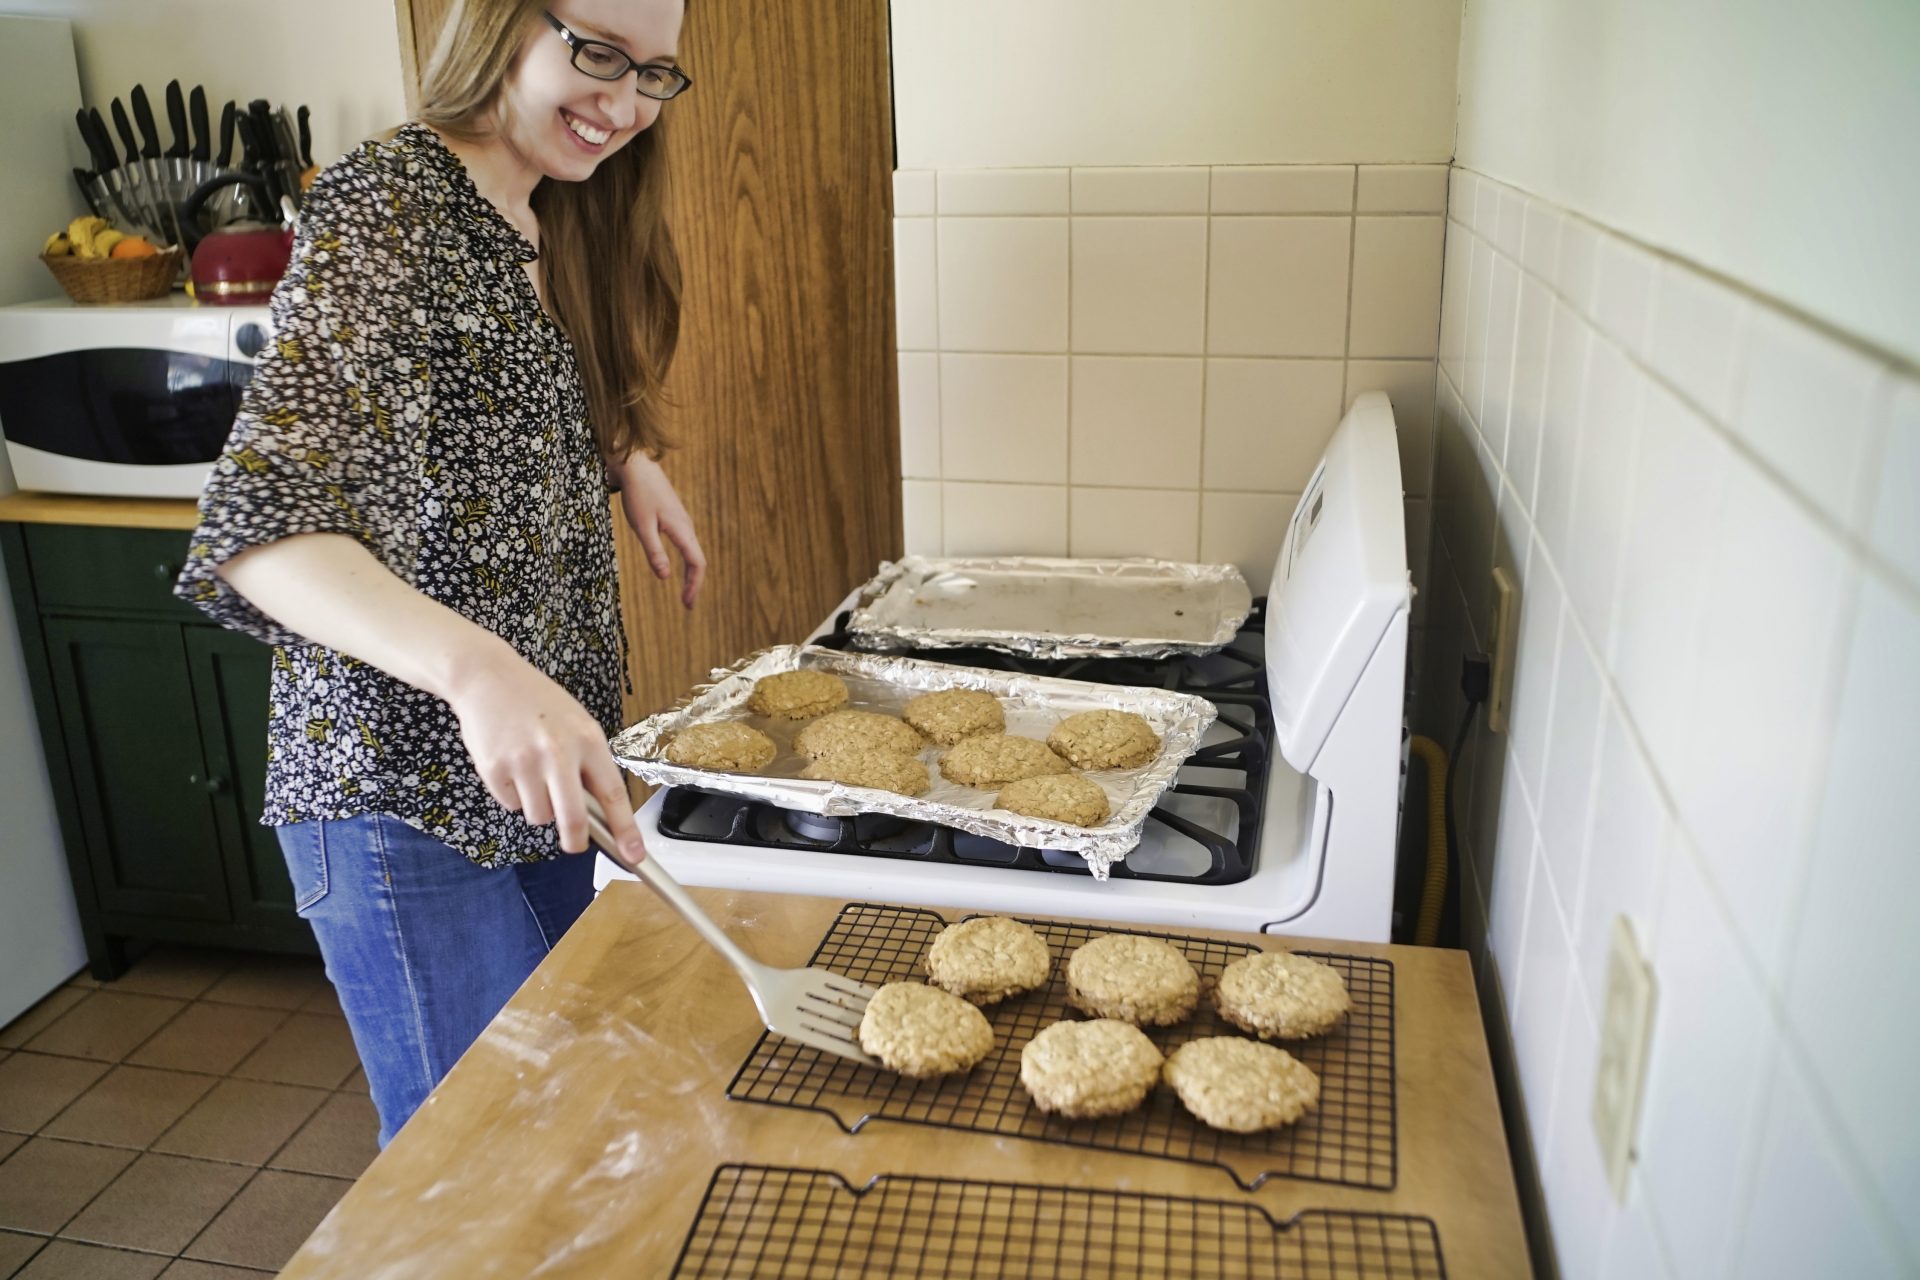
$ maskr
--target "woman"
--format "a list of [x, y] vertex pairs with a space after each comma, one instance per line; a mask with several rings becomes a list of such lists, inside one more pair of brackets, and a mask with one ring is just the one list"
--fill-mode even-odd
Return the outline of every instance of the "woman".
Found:
[[385, 1144], [591, 900], [591, 859], [558, 855], [586, 850], [585, 797], [596, 797], [627, 857], [645, 856], [606, 736], [617, 727], [626, 668], [607, 493], [612, 485], [659, 578], [672, 577], [666, 543], [683, 559], [682, 603], [694, 606], [706, 564], [689, 518], [661, 469], [660, 389], [677, 337], [679, 272], [663, 216], [662, 105], [690, 83], [675, 65], [682, 0], [456, 0], [423, 77], [419, 120], [352, 152], [320, 174], [305, 205], [291, 265], [273, 297], [274, 335], [206, 490], [179, 591], [220, 621], [275, 644], [265, 822], [277, 827], [301, 915], [311, 923], [367, 1073]]

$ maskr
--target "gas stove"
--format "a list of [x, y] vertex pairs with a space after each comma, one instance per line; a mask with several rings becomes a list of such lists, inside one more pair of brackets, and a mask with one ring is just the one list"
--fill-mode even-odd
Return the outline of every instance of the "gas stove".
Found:
[[[1230, 645], [1211, 655], [1157, 659], [1038, 659], [991, 650], [938, 650], [912, 654], [928, 660], [1116, 685], [1150, 686], [1198, 694], [1213, 703], [1219, 716], [1146, 823], [1140, 845], [1100, 883], [1072, 852], [1021, 848], [933, 824], [873, 814], [844, 818], [786, 811], [771, 804], [677, 787], [658, 791], [637, 814], [650, 851], [683, 883], [892, 902], [1386, 941], [1390, 931], [1394, 862], [1405, 762], [1404, 700], [1409, 589], [1397, 447], [1390, 403], [1375, 392], [1359, 398], [1336, 433], [1291, 519], [1270, 590]], [[808, 643], [847, 649], [851, 595]], [[596, 884], [627, 876], [601, 858]]]

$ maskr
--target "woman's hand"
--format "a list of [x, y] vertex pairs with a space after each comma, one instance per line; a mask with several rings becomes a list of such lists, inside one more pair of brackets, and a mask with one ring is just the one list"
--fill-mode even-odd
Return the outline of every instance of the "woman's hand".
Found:
[[655, 577], [670, 581], [673, 570], [664, 546], [669, 541], [679, 551], [684, 567], [681, 601], [688, 610], [694, 606], [705, 577], [706, 559], [687, 511], [659, 463], [638, 451], [613, 469], [621, 482], [621, 503], [628, 521], [641, 543]]

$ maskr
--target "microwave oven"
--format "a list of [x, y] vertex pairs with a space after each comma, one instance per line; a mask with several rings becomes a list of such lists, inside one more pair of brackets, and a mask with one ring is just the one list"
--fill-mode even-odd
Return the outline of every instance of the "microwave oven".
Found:
[[197, 498], [228, 437], [245, 387], [272, 334], [267, 306], [201, 307], [180, 294], [148, 302], [117, 305], [77, 305], [63, 299], [0, 307], [0, 430], [16, 483], [23, 490], [66, 494]]

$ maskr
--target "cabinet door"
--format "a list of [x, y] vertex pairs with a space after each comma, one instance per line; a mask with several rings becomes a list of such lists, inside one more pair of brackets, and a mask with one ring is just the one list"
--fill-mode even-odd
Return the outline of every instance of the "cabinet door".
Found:
[[79, 819], [102, 910], [179, 919], [224, 921], [230, 917], [228, 899], [180, 627], [172, 624], [48, 617], [44, 622], [55, 696], [80, 813]]
[[214, 811], [225, 856], [226, 878], [236, 923], [306, 929], [293, 912], [293, 893], [275, 833], [259, 823], [263, 811], [271, 649], [239, 633], [204, 627], [188, 627], [184, 635]]

